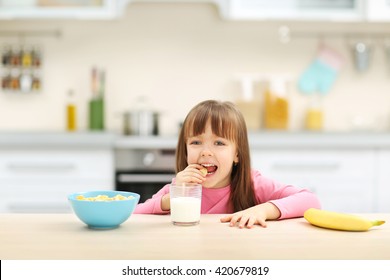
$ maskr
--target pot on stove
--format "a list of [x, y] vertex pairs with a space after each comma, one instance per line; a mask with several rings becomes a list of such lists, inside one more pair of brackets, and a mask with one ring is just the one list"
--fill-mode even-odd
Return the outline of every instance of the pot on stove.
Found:
[[128, 111], [123, 114], [123, 133], [126, 135], [133, 135], [144, 136], [159, 135], [159, 113], [154, 111], [148, 110], [137, 110], [135, 111]]

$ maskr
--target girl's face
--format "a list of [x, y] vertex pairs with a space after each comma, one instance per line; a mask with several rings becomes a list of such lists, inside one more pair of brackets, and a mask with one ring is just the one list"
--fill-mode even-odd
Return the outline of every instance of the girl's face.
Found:
[[189, 137], [186, 144], [187, 148], [187, 163], [192, 164], [197, 163], [207, 168], [208, 172], [206, 180], [203, 184], [204, 187], [209, 188], [220, 188], [229, 185], [231, 180], [231, 174], [234, 162], [238, 162], [238, 158], [236, 145], [231, 141], [213, 134], [210, 123], [208, 122], [204, 133], [200, 135]]

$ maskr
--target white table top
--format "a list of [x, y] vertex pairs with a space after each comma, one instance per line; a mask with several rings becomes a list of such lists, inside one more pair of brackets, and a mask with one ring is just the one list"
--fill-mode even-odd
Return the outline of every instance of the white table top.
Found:
[[172, 225], [168, 215], [140, 215], [134, 214], [118, 228], [110, 230], [93, 230], [84, 225], [74, 214], [0, 214], [0, 259], [59, 259], [63, 260], [72, 259], [80, 260], [85, 259], [95, 260], [106, 259], [118, 260], [123, 259], [148, 259], [167, 260], [180, 259], [185, 260], [218, 259], [222, 260], [263, 259], [271, 260], [286, 259], [296, 259], [300, 260], [315, 259], [390, 259], [390, 214], [360, 214], [373, 219], [383, 219], [388, 222], [379, 227], [375, 227], [366, 232], [347, 232], [330, 230], [318, 228], [309, 224], [302, 218], [277, 221], [268, 221], [268, 228], [262, 228], [258, 226], [251, 229], [239, 229], [220, 222], [219, 218], [224, 215], [202, 215], [200, 224], [196, 226], [181, 227]]

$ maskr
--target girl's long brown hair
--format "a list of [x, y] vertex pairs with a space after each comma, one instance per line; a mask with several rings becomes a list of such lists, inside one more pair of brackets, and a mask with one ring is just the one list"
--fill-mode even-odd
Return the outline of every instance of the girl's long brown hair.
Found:
[[251, 169], [249, 147], [246, 124], [243, 116], [233, 103], [213, 100], [207, 100], [198, 104], [190, 111], [185, 119], [181, 130], [179, 136], [176, 152], [176, 172], [180, 172], [186, 168], [188, 164], [187, 159], [187, 150], [186, 145], [188, 137], [196, 136], [204, 133], [208, 121], [210, 120], [212, 132], [216, 135], [230, 140], [236, 145], [238, 156], [238, 164], [232, 163], [233, 167], [231, 175], [231, 190], [230, 201], [233, 207], [234, 212], [244, 210], [257, 204], [254, 193], [251, 177]]

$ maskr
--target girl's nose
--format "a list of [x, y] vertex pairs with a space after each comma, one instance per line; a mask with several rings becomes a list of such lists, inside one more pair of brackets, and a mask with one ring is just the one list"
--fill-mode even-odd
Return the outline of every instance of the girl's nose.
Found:
[[208, 148], [206, 147], [202, 150], [201, 155], [202, 156], [211, 156], [213, 155], [211, 150]]

